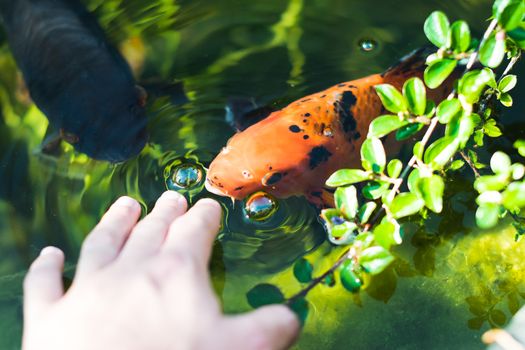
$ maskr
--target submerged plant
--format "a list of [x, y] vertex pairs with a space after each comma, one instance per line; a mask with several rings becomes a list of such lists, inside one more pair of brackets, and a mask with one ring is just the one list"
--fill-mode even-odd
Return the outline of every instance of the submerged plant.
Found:
[[[277, 287], [266, 284], [257, 286], [248, 293], [248, 300], [252, 306], [270, 303], [286, 302], [303, 315], [307, 304], [304, 299], [309, 291], [320, 283], [332, 284], [336, 274], [344, 288], [353, 293], [359, 292], [370, 276], [381, 274], [395, 259], [389, 248], [403, 243], [403, 230], [399, 220], [414, 215], [426, 216], [428, 212], [442, 213], [446, 183], [445, 178], [448, 171], [457, 170], [468, 164], [474, 172], [476, 179], [473, 185], [480, 194], [477, 200], [476, 222], [480, 228], [494, 227], [500, 218], [509, 215], [514, 218], [519, 235], [525, 233], [520, 224], [525, 221], [519, 211], [525, 207], [525, 166], [520, 163], [512, 163], [509, 156], [502, 152], [496, 152], [491, 159], [490, 168], [494, 174], [481, 176], [478, 169], [485, 167], [478, 160], [476, 149], [484, 144], [484, 138], [502, 136], [489, 107], [496, 100], [506, 107], [512, 106], [511, 91], [517, 83], [517, 76], [509, 74], [525, 47], [525, 3], [521, 0], [496, 0], [493, 6], [493, 17], [480, 42], [472, 39], [468, 24], [463, 21], [450, 22], [446, 15], [439, 11], [433, 12], [426, 20], [424, 26], [425, 36], [439, 49], [427, 58], [424, 80], [413, 78], [406, 81], [401, 91], [388, 84], [376, 85], [376, 90], [388, 114], [380, 116], [371, 122], [367, 138], [361, 148], [362, 169], [340, 169], [327, 180], [327, 186], [335, 188], [335, 208], [323, 210], [321, 214], [331, 243], [346, 247], [337, 261], [321, 275], [314, 277], [312, 264], [305, 259], [297, 260], [293, 271], [296, 279], [307, 286], [287, 300]], [[405, 141], [425, 128], [422, 139], [413, 145], [413, 154], [407, 164], [398, 159], [388, 160], [381, 138], [395, 132], [396, 141]], [[455, 88], [446, 99], [437, 104], [427, 98], [427, 87], [432, 89], [457, 76]], [[525, 157], [525, 141], [518, 141], [515, 145], [521, 155]], [[494, 70], [504, 62], [509, 62], [498, 79]], [[439, 131], [443, 133], [439, 138], [434, 135]]]

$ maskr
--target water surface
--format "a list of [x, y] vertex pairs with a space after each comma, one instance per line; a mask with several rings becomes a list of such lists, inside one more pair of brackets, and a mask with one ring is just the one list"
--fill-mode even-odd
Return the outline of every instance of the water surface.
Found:
[[[463, 18], [472, 24], [474, 35], [482, 32], [492, 4], [487, 0], [410, 1], [274, 0], [256, 1], [218, 0], [183, 1], [93, 0], [86, 2], [97, 15], [111, 39], [122, 47], [141, 83], [183, 81], [190, 101], [180, 104], [176, 96], [151, 97], [147, 106], [152, 143], [135, 159], [116, 166], [93, 161], [65, 146], [60, 157], [45, 156], [38, 149], [48, 123], [29, 99], [4, 41], [0, 49], [0, 324], [0, 349], [18, 349], [21, 329], [21, 283], [25, 269], [42, 247], [52, 244], [65, 250], [69, 262], [67, 274], [71, 278], [82, 240], [113, 200], [124, 194], [136, 197], [147, 211], [166, 187], [166, 176], [175, 164], [187, 163], [207, 166], [234, 131], [225, 120], [224, 105], [231, 96], [254, 97], [260, 103], [281, 107], [302, 96], [338, 83], [382, 71], [412, 50], [426, 44], [421, 28], [426, 15], [437, 8], [446, 11], [452, 19]], [[513, 243], [514, 230], [505, 224], [490, 232], [478, 231], [473, 224], [474, 193], [469, 190], [468, 171], [454, 175], [450, 203], [442, 216], [431, 216], [426, 223], [417, 219], [405, 226], [405, 244], [394, 251], [400, 259], [359, 295], [351, 295], [339, 287], [320, 286], [308, 297], [311, 311], [297, 349], [407, 349], [480, 348], [479, 336], [492, 325], [504, 325], [524, 301], [523, 244]], [[279, 211], [266, 222], [246, 221], [240, 203], [221, 200], [227, 214], [214, 254], [212, 269], [215, 285], [228, 313], [249, 310], [244, 293], [258, 283], [271, 281], [291, 295], [301, 287], [291, 274], [292, 262], [304, 255], [315, 264], [316, 273], [324, 270], [339, 254], [326, 243], [314, 209], [299, 197], [279, 202]], [[515, 93], [516, 106], [500, 118], [513, 138], [523, 136], [524, 88], [520, 86]], [[209, 194], [199, 185], [185, 192], [191, 202]], [[490, 145], [490, 149], [509, 148], [509, 140]], [[525, 72], [520, 64], [518, 74]]]

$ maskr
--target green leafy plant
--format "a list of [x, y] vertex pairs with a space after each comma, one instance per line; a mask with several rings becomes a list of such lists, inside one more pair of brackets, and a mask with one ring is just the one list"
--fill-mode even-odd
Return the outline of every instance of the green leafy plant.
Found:
[[[371, 122], [367, 138], [360, 149], [362, 169], [341, 169], [334, 173], [325, 184], [335, 188], [335, 208], [325, 209], [320, 213], [327, 230], [329, 241], [338, 246], [346, 246], [342, 255], [330, 268], [317, 277], [313, 276], [314, 267], [307, 260], [299, 259], [294, 266], [294, 275], [305, 287], [285, 302], [291, 304], [304, 299], [310, 290], [335, 274], [344, 288], [355, 294], [365, 287], [368, 277], [382, 273], [395, 259], [389, 248], [403, 243], [402, 219], [416, 214], [425, 217], [428, 212], [442, 213], [447, 171], [457, 170], [468, 164], [476, 176], [474, 187], [478, 191], [476, 221], [480, 228], [494, 227], [500, 218], [509, 215], [513, 217], [518, 228], [525, 219], [519, 216], [521, 208], [525, 208], [525, 166], [520, 163], [512, 163], [510, 157], [502, 152], [496, 152], [489, 163], [492, 174], [480, 175], [479, 170], [485, 167], [478, 160], [476, 148], [483, 145], [485, 136], [493, 138], [502, 135], [488, 103], [495, 100], [507, 107], [512, 105], [511, 91], [517, 83], [517, 76], [509, 74], [525, 47], [525, 3], [521, 0], [498, 0], [494, 3], [492, 19], [479, 44], [471, 38], [469, 25], [461, 20], [451, 23], [445, 14], [439, 11], [433, 12], [424, 23], [424, 32], [429, 40], [438, 50], [427, 58], [424, 80], [413, 78], [406, 81], [401, 91], [388, 84], [376, 85], [376, 91], [388, 114], [380, 116]], [[398, 159], [388, 160], [381, 138], [395, 132], [396, 139], [400, 141], [408, 139], [426, 127], [422, 139], [414, 144], [412, 157], [405, 165]], [[459, 68], [465, 66], [449, 96], [438, 104], [427, 98], [427, 88], [438, 88]], [[509, 62], [498, 80], [493, 69], [498, 67], [505, 61]], [[525, 141], [519, 140], [515, 145], [521, 155], [525, 157]], [[442, 130], [442, 135], [435, 137], [437, 130]]]

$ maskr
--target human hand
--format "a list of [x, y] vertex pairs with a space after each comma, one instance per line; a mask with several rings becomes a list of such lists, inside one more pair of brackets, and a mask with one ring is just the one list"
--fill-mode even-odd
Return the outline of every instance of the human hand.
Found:
[[204, 198], [186, 212], [187, 204], [185, 198], [175, 192], [166, 192], [160, 197], [151, 213], [137, 223], [141, 212], [140, 205], [130, 197], [123, 197], [115, 202], [83, 243], [75, 277], [70, 289], [64, 294], [62, 279], [64, 255], [59, 249], [52, 247], [44, 248], [29, 270], [24, 283], [24, 325], [23, 346], [24, 350], [141, 349], [284, 349], [291, 345], [298, 333], [299, 324], [294, 314], [286, 306], [276, 305], [264, 307], [246, 314], [231, 316], [224, 316], [209, 281], [208, 265], [212, 245], [220, 224], [221, 209], [217, 202]]

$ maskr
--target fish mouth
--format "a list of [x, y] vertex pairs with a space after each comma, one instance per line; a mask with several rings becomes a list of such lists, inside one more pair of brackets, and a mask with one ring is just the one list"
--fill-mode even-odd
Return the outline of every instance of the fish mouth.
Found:
[[226, 193], [225, 193], [218, 188], [214, 186], [211, 182], [209, 178], [206, 178], [205, 184], [205, 188], [206, 188], [208, 192], [224, 197], [231, 197]]

